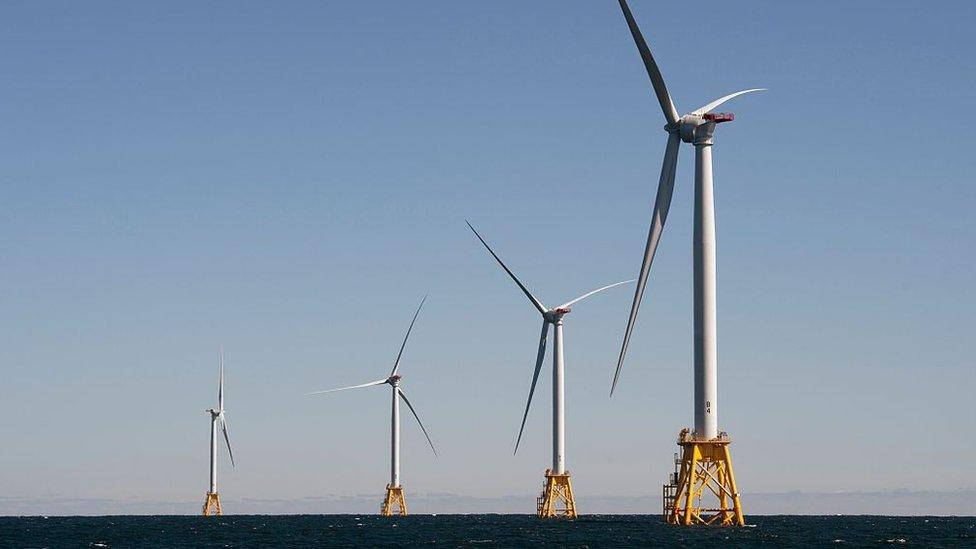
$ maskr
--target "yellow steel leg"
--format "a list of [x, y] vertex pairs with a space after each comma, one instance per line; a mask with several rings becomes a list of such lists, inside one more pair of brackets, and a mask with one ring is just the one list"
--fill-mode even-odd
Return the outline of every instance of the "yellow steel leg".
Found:
[[737, 525], [741, 526], [745, 525], [745, 522], [739, 495], [732, 466], [732, 461], [730, 455], [728, 444], [722, 446], [723, 455], [726, 465], [727, 470], [728, 486], [733, 499], [733, 506], [735, 517], [735, 521]]
[[667, 518], [667, 522], [673, 524], [679, 524], [681, 520], [680, 514], [681, 510], [681, 499], [683, 496], [683, 491], [688, 485], [689, 469], [690, 461], [685, 454], [690, 449], [682, 448], [682, 457], [677, 484], [674, 488], [674, 497], [672, 503], [672, 507]]
[[688, 481], [686, 492], [686, 501], [684, 511], [682, 518], [682, 524], [688, 525], [691, 524], [692, 514], [694, 507], [694, 498], [696, 490], [696, 478], [698, 463], [699, 452], [697, 447], [693, 446], [686, 452], [690, 454], [689, 469], [687, 481]]

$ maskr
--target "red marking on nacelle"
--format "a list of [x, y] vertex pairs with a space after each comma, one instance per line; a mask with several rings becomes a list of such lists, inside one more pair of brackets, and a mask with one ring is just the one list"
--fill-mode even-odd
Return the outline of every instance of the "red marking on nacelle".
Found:
[[706, 113], [703, 117], [703, 119], [711, 121], [718, 123], [726, 122], [734, 120], [734, 113]]
[[566, 314], [570, 312], [572, 310], [568, 308], [556, 308], [555, 311], [556, 313], [561, 314]]
[[730, 122], [735, 120], [735, 115], [729, 112], [710, 112], [701, 117], [706, 120], [710, 120], [718, 124], [722, 122]]

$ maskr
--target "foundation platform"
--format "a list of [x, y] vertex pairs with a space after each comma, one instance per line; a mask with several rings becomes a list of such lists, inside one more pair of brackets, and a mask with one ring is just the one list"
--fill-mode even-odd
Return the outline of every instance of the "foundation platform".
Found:
[[208, 492], [206, 495], [206, 499], [203, 508], [202, 516], [221, 516], [222, 512], [220, 503], [219, 494], [215, 492]]
[[537, 515], [541, 518], [577, 518], [577, 514], [569, 471], [562, 474], [553, 474], [550, 470], [546, 470], [543, 491], [537, 499]]
[[718, 437], [708, 440], [697, 439], [688, 429], [683, 429], [679, 435], [677, 443], [681, 449], [681, 457], [675, 456], [676, 471], [671, 478], [671, 482], [663, 486], [664, 515], [665, 521], [672, 524], [699, 525], [743, 526], [745, 523], [729, 450], [730, 440], [726, 433], [720, 433]]
[[393, 486], [389, 484], [386, 487], [386, 496], [381, 506], [381, 515], [386, 516], [407, 516], [407, 509], [404, 498], [402, 486]]

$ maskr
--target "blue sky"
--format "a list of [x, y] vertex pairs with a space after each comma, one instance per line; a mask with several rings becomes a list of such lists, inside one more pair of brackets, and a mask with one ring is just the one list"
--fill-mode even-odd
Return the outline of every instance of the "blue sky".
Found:
[[[433, 459], [417, 426], [405, 422], [402, 475], [407, 491], [494, 496], [535, 493], [550, 457], [547, 391], [540, 389], [518, 457], [510, 455], [531, 376], [539, 319], [463, 224], [468, 217], [543, 302], [564, 301], [592, 287], [636, 275], [666, 138], [648, 80], [615, 1], [597, 2], [392, 2], [253, 4], [18, 3], [0, 6], [0, 394], [0, 491], [11, 496], [190, 500], [206, 492], [208, 423], [203, 410], [214, 404], [218, 348], [227, 356], [227, 409], [238, 468], [222, 461], [221, 492], [230, 497], [301, 498], [322, 495], [380, 494], [388, 476], [388, 393], [380, 389], [309, 398], [307, 391], [376, 379], [388, 373], [413, 309], [427, 291], [431, 295], [404, 356], [404, 388], [421, 413], [442, 456]], [[720, 427], [730, 432], [740, 487], [745, 492], [972, 488], [974, 371], [970, 342], [974, 316], [974, 137], [966, 117], [975, 81], [972, 3], [705, 3], [693, 9], [636, 0], [632, 6], [682, 113], [732, 91], [759, 86], [771, 89], [730, 102], [736, 121], [719, 127], [714, 154], [719, 255]], [[656, 497], [668, 470], [676, 432], [691, 423], [691, 149], [679, 159], [675, 198], [619, 389], [612, 401], [607, 395], [632, 289], [608, 291], [576, 307], [566, 324], [568, 463], [580, 501], [588, 494]]]

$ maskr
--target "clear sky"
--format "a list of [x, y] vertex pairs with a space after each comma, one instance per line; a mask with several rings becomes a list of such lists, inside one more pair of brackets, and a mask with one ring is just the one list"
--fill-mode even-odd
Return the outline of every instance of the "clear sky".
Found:
[[[3, 3], [0, 13], [0, 495], [23, 498], [112, 498], [150, 501], [202, 500], [207, 487], [208, 408], [215, 404], [217, 353], [222, 345], [227, 359], [227, 412], [238, 468], [221, 456], [221, 491], [226, 497], [296, 499], [327, 494], [380, 496], [388, 478], [389, 392], [379, 388], [312, 398], [302, 393], [381, 378], [388, 373], [413, 310], [426, 291], [431, 294], [404, 355], [403, 387], [422, 415], [441, 454], [435, 460], [412, 419], [404, 417], [402, 479], [407, 491], [494, 497], [538, 492], [549, 457], [548, 364], [517, 456], [511, 456], [533, 365], [540, 318], [463, 224], [468, 217], [542, 301], [560, 303], [594, 286], [636, 276], [667, 134], [646, 75], [615, 1], [518, 2], [92, 3]], [[737, 120], [719, 127], [714, 153], [719, 255], [719, 426], [730, 433], [742, 492], [974, 488], [973, 354], [976, 133], [972, 132], [976, 6], [970, 2], [712, 2], [687, 5], [634, 0], [633, 8], [682, 113], [743, 87], [770, 88], [727, 104]], [[580, 502], [588, 495], [658, 497], [680, 429], [692, 423], [691, 211], [693, 154], [682, 149], [673, 205], [617, 395], [607, 396], [633, 288], [611, 290], [577, 306], [566, 322], [568, 462]]]

